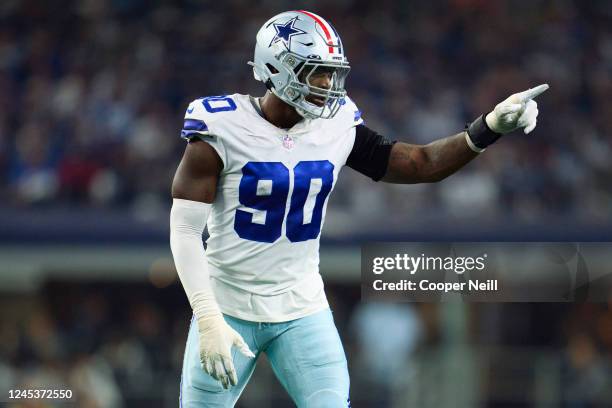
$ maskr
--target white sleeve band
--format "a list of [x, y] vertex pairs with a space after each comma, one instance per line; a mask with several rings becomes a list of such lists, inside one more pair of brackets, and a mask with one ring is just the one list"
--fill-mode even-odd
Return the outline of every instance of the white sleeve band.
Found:
[[467, 143], [471, 150], [472, 150], [477, 153], [481, 153], [485, 151], [487, 149], [485, 148], [480, 148], [475, 145], [472, 141], [467, 131], [465, 131], [465, 138]]
[[202, 236], [212, 205], [201, 202], [179, 199], [174, 199], [170, 216], [170, 245], [178, 274], [195, 315], [199, 317], [220, 313], [218, 306], [211, 288], [208, 266], [202, 240]]

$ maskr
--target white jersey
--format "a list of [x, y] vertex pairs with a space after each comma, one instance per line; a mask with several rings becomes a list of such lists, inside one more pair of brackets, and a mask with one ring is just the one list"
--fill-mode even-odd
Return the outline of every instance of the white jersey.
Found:
[[362, 122], [358, 109], [348, 97], [335, 117], [331, 119], [303, 120], [290, 129], [279, 129], [261, 117], [256, 100], [247, 95], [236, 94], [196, 99], [187, 108], [182, 136], [185, 140], [197, 137], [209, 143], [217, 152], [223, 162], [216, 196], [207, 225], [209, 233], [206, 253], [210, 268], [211, 283], [222, 313], [246, 320], [262, 322], [282, 322], [305, 316], [328, 307], [319, 270], [319, 241], [328, 199], [355, 141], [355, 126]]

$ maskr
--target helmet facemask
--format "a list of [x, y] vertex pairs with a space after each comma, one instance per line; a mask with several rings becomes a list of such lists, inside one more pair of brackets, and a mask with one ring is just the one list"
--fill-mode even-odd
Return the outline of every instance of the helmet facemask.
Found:
[[[340, 108], [346, 95], [345, 81], [350, 69], [348, 62], [331, 62], [304, 58], [289, 52], [279, 58], [282, 65], [286, 68], [290, 75], [290, 79], [284, 89], [271, 89], [275, 94], [284, 101], [294, 107], [299, 114], [305, 118], [310, 119], [321, 118], [325, 119], [332, 118]], [[311, 81], [321, 75], [330, 76], [330, 89], [312, 85]], [[317, 104], [312, 99], [316, 99]]]

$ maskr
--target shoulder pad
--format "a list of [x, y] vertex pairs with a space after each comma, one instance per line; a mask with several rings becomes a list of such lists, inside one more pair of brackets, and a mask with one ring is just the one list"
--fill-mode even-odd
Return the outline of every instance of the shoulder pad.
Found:
[[222, 95], [220, 96], [213, 96], [198, 98], [190, 103], [185, 113], [184, 122], [181, 134], [182, 139], [190, 140], [195, 137], [212, 137], [211, 127], [216, 122], [223, 119], [227, 119], [227, 113], [238, 110], [237, 102], [235, 100], [235, 95]]
[[340, 110], [339, 114], [342, 114], [351, 125], [352, 126], [356, 126], [365, 123], [361, 115], [361, 111], [352, 100], [347, 95], [344, 99], [344, 103]]

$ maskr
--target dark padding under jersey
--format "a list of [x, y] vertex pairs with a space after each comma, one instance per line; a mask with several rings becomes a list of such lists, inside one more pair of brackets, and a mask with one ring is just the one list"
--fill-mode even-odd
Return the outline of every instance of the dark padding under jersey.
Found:
[[371, 178], [375, 181], [379, 181], [386, 173], [387, 167], [392, 146], [395, 142], [390, 140], [370, 129], [364, 125], [357, 125], [356, 130], [355, 143], [348, 157], [346, 165], [351, 168]]

